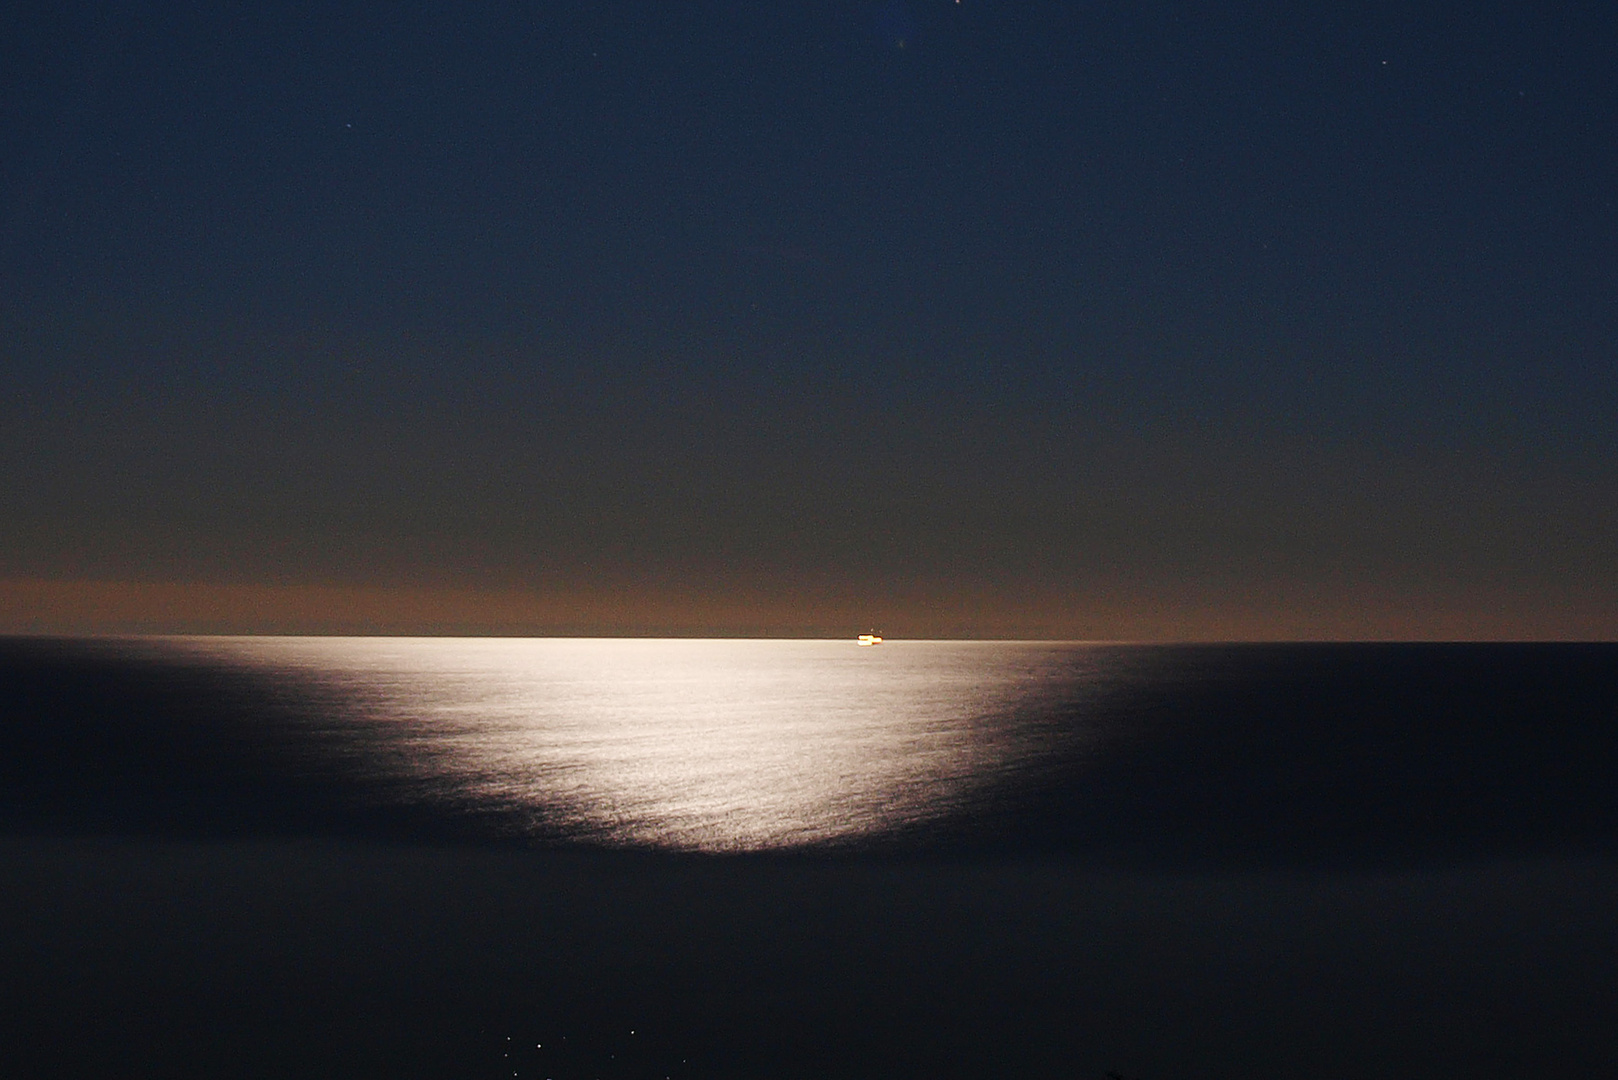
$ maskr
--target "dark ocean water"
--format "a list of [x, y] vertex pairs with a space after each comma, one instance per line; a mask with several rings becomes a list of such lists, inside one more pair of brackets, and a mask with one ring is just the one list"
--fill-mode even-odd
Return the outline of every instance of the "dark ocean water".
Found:
[[358, 639], [11, 640], [0, 642], [0, 986], [5, 994], [0, 1053], [18, 1075], [791, 1076], [1493, 1076], [1613, 1072], [1618, 1008], [1618, 645], [1085, 646], [1042, 643], [915, 643]]

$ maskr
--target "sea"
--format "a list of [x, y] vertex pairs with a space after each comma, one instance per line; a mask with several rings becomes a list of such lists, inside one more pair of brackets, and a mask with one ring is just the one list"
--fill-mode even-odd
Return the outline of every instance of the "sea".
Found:
[[1618, 1076], [1618, 644], [1140, 644], [819, 640], [177, 637], [0, 640], [0, 1074], [21, 1077], [858, 1077], [1325, 1078]]

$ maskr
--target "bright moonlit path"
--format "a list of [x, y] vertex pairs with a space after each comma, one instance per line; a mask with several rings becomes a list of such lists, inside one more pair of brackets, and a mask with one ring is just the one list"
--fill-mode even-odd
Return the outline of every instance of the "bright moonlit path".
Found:
[[303, 674], [328, 684], [380, 769], [402, 773], [429, 801], [523, 813], [535, 831], [617, 846], [703, 851], [766, 850], [852, 841], [943, 817], [1010, 771], [1050, 754], [1052, 740], [1071, 736], [1027, 716], [1025, 705], [1061, 684], [1069, 701], [1105, 683], [1099, 659], [1085, 651], [1031, 643], [900, 642], [863, 650], [851, 641], [575, 639], [236, 638], [188, 640], [188, 648], [258, 667]]

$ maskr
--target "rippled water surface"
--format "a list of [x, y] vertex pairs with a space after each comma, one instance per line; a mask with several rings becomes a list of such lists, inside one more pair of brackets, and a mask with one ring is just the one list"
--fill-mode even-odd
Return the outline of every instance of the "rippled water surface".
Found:
[[157, 640], [0, 643], [0, 826], [125, 833], [350, 835], [688, 852], [838, 851], [1057, 851], [1137, 864], [1259, 865], [1428, 862], [1481, 855], [1608, 851], [1618, 842], [1618, 649], [1610, 645], [1378, 645], [1161, 647], [1043, 643], [894, 642], [864, 649], [849, 641], [328, 638], [183, 638]]
[[756, 850], [837, 842], [922, 823], [963, 808], [980, 792], [1082, 740], [1082, 726], [1044, 723], [1040, 705], [1059, 699], [1068, 707], [1100, 693], [1123, 663], [1082, 647], [1029, 643], [898, 642], [867, 649], [846, 641], [515, 639], [260, 638], [193, 639], [182, 644], [186, 652], [324, 685], [345, 722], [365, 731], [373, 760], [407, 775], [431, 800], [530, 810], [534, 827], [623, 845], [688, 850]]
[[1618, 1053], [1611, 1017], [1618, 994], [1618, 645], [1133, 646], [1072, 644], [818, 641], [180, 638], [116, 640], [0, 639], [0, 925], [0, 1059], [17, 1075], [695, 1078], [977, 1076], [1280, 1077], [1613, 1075]]

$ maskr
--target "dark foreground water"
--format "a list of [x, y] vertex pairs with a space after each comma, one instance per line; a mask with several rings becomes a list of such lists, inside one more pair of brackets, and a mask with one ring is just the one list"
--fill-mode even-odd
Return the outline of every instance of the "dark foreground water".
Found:
[[13, 639], [0, 643], [0, 1055], [15, 1076], [952, 1076], [1297, 1077], [1602, 1075], [1618, 1066], [1618, 646], [1109, 647], [1003, 643], [909, 643], [352, 639], [190, 639], [72, 643]]

